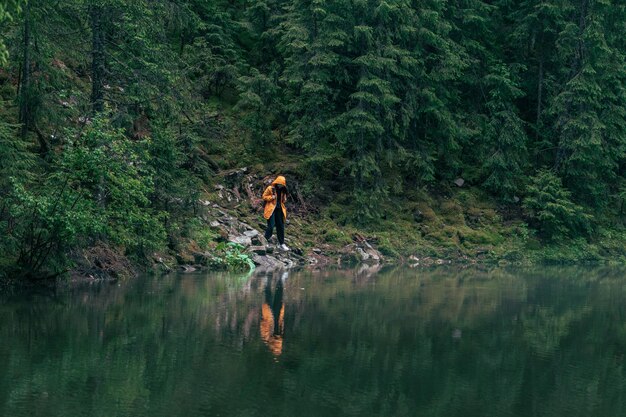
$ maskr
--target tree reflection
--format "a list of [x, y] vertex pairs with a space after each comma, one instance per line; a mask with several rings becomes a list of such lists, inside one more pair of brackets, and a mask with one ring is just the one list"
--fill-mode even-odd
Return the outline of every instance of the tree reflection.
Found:
[[570, 416], [601, 417], [626, 415], [626, 290], [623, 271], [546, 268], [531, 270], [437, 268], [433, 270], [321, 271], [290, 273], [288, 280], [272, 271], [244, 277], [220, 274], [183, 275], [59, 291], [52, 295], [0, 296], [0, 416], [28, 417], [229, 415], [318, 416], [425, 416], [440, 417], [517, 416]]

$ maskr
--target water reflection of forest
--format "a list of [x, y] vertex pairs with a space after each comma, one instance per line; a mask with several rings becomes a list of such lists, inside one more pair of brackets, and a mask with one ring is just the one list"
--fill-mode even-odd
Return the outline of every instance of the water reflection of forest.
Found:
[[[246, 277], [223, 274], [177, 276], [72, 288], [48, 294], [4, 295], [0, 309], [0, 415], [32, 415], [20, 412], [26, 399], [40, 409], [59, 410], [49, 415], [78, 415], [86, 402], [112, 415], [144, 407], [154, 415], [193, 414], [196, 402], [232, 413], [261, 397], [274, 398], [278, 390], [284, 402], [281, 416], [304, 409], [311, 415], [487, 415], [564, 415], [609, 416], [625, 414], [624, 354], [626, 350], [626, 294], [622, 270], [565, 268], [523, 270], [438, 268], [434, 270], [365, 269], [292, 272], [258, 272]], [[271, 376], [281, 383], [267, 389], [261, 381]], [[195, 397], [198, 392], [207, 394], [202, 400]], [[236, 398], [230, 404], [221, 398]]]

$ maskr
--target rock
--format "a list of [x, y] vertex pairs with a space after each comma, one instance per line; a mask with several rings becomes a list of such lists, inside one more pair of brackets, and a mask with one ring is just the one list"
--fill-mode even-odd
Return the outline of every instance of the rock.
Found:
[[313, 248], [312, 251], [317, 254], [321, 254], [322, 252], [322, 250], [318, 248]]
[[517, 203], [521, 200], [520, 199], [518, 196], [514, 196], [513, 199], [514, 202]]
[[241, 236], [229, 236], [228, 239], [229, 242], [233, 242], [241, 245], [245, 247], [251, 246], [252, 242], [250, 237], [243, 235], [239, 235]]
[[361, 247], [357, 247], [357, 252], [363, 261], [367, 261], [370, 257], [370, 255], [364, 251]]
[[458, 186], [458, 187], [462, 187], [464, 185], [465, 181], [463, 178], [456, 178], [458, 179], [454, 180], [454, 184]]
[[295, 263], [292, 259], [286, 258], [280, 259], [280, 261], [288, 268], [292, 268], [295, 264]]
[[267, 250], [265, 246], [250, 246], [248, 249], [248, 251], [261, 255], [265, 255], [267, 252]]
[[258, 245], [267, 246], [268, 244], [268, 243], [264, 236], [259, 234], [258, 236], [252, 238], [252, 244], [254, 245]]
[[179, 269], [184, 273], [189, 273], [194, 272], [197, 270], [196, 267], [195, 267], [191, 265], [180, 265]]
[[214, 220], [209, 223], [210, 227], [215, 228], [219, 228], [220, 226], [220, 222], [219, 222], [215, 220]]
[[379, 261], [380, 261], [381, 257], [378, 251], [372, 248], [368, 249], [367, 248], [366, 252], [372, 260]]
[[251, 258], [256, 265], [261, 267], [268, 268], [275, 268], [285, 265], [274, 257], [269, 255], [264, 256], [254, 253], [251, 256]]
[[244, 235], [249, 237], [252, 238], [253, 238], [259, 235], [259, 232], [257, 230], [251, 229], [253, 230], [248, 230], [244, 232]]

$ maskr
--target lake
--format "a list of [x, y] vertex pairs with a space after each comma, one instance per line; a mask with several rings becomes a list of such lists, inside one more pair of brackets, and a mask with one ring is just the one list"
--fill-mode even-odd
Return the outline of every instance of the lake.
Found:
[[0, 295], [0, 417], [43, 416], [133, 416], [447, 416], [599, 416], [626, 416], [626, 377], [624, 363], [626, 348], [626, 270], [611, 268], [551, 267], [524, 269], [504, 269], [439, 267], [434, 269], [366, 269], [237, 274], [213, 273], [145, 277], [118, 283], [98, 283]]

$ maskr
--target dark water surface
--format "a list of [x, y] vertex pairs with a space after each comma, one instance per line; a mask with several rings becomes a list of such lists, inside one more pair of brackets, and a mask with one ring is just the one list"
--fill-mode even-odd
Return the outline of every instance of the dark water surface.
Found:
[[148, 277], [118, 284], [96, 284], [45, 292], [0, 295], [0, 417], [40, 416], [152, 416], [518, 416], [626, 416], [626, 278], [623, 269], [539, 268], [531, 270], [482, 270], [462, 269], [298, 272], [237, 276], [223, 274], [175, 275], [162, 278]]

